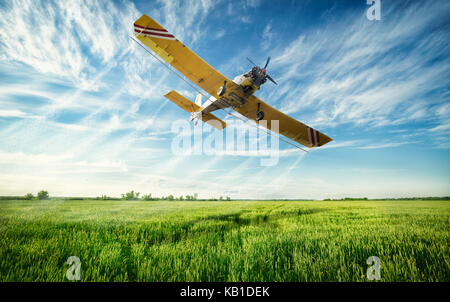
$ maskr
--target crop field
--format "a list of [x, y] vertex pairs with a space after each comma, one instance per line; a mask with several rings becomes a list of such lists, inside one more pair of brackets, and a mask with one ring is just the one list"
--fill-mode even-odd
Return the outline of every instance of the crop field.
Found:
[[380, 281], [450, 281], [450, 201], [242, 201], [212, 202], [176, 201], [74, 200], [52, 199], [41, 201], [0, 201], [0, 281], [66, 281], [67, 257], [78, 256], [81, 262], [81, 281], [362, 281], [367, 282], [368, 257], [373, 256], [380, 258]]

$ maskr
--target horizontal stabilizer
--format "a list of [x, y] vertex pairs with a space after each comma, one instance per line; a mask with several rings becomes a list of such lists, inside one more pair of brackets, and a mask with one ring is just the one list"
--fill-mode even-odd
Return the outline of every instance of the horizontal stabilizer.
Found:
[[177, 92], [172, 90], [164, 96], [176, 104], [183, 109], [188, 112], [198, 112], [201, 117], [202, 121], [207, 123], [219, 130], [226, 128], [226, 123], [212, 114], [211, 113], [203, 114], [201, 112], [202, 108], [193, 102], [189, 100]]
[[202, 121], [207, 123], [209, 124], [218, 130], [222, 130], [226, 127], [226, 123], [214, 115], [210, 113], [206, 113], [208, 114], [202, 114], [202, 118], [201, 116]]
[[197, 112], [201, 111], [202, 108], [193, 102], [189, 100], [177, 92], [173, 90], [165, 95], [164, 95], [164, 96], [176, 104], [183, 109], [188, 112]]

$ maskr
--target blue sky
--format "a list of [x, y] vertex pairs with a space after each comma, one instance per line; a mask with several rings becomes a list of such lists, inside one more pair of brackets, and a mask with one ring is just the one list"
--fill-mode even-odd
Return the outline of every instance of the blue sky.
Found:
[[[450, 48], [450, 1], [381, 1], [381, 21], [369, 21], [366, 17], [366, 1], [139, 1], [7, 1], [0, 2], [0, 195], [19, 195], [46, 189], [54, 196], [117, 196], [132, 189], [155, 195], [181, 195], [197, 193], [203, 198], [223, 196], [238, 198], [309, 198], [433, 196], [450, 195]], [[173, 120], [189, 120], [189, 115], [162, 96], [170, 90], [176, 90], [193, 99], [195, 91], [163, 67], [128, 37], [134, 32], [131, 24], [144, 13], [152, 17], [210, 64], [231, 79], [251, 68], [246, 56], [261, 64], [270, 56], [269, 72], [280, 85], [266, 84], [255, 94], [264, 101], [332, 137], [334, 142], [305, 154], [282, 141], [278, 165], [268, 167], [260, 166], [261, 155], [249, 153], [240, 154], [223, 152], [219, 155], [176, 155], [171, 152], [171, 143], [175, 135], [171, 130]], [[232, 118], [218, 113], [225, 120]]]

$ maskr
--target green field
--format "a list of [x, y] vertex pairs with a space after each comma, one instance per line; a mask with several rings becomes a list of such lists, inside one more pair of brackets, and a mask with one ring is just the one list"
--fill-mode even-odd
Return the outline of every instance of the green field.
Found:
[[0, 281], [66, 281], [67, 257], [74, 255], [81, 259], [81, 281], [367, 281], [367, 257], [376, 256], [381, 260], [381, 281], [450, 281], [450, 201], [263, 201], [199, 202], [68, 200], [53, 199], [44, 201], [0, 201]]

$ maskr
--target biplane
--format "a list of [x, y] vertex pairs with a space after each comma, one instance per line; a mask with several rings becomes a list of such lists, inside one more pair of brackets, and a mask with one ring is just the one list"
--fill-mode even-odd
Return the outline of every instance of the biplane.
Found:
[[201, 120], [220, 130], [226, 128], [226, 123], [211, 113], [220, 109], [231, 108], [247, 118], [272, 131], [272, 121], [278, 120], [278, 133], [309, 148], [319, 147], [331, 141], [330, 137], [302, 123], [272, 107], [253, 95], [267, 80], [277, 84], [267, 72], [270, 56], [262, 69], [250, 60], [254, 67], [248, 72], [238, 76], [232, 81], [220, 73], [201, 58], [154, 20], [146, 15], [142, 15], [134, 24], [135, 37], [194, 84], [207, 92], [210, 97], [202, 105], [202, 92], [197, 95], [195, 103], [175, 91], [171, 91], [164, 96], [183, 109], [191, 114], [191, 121], [197, 122]]

